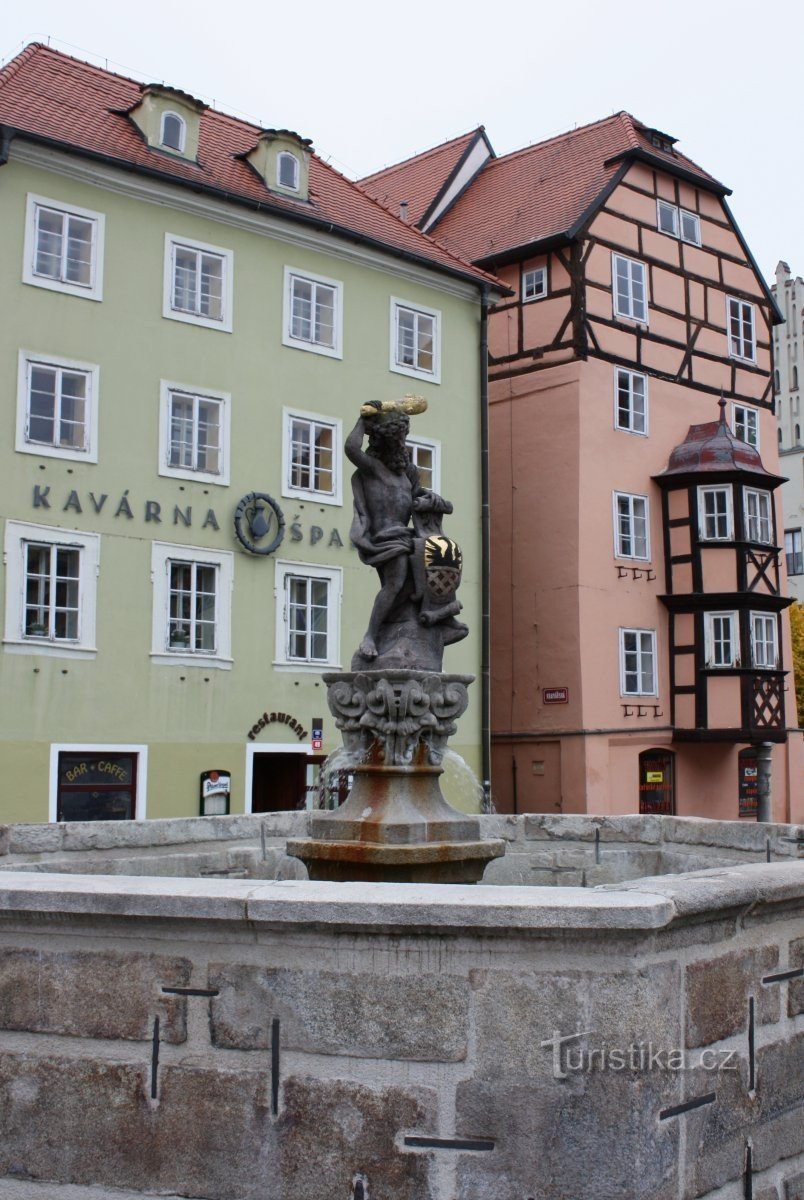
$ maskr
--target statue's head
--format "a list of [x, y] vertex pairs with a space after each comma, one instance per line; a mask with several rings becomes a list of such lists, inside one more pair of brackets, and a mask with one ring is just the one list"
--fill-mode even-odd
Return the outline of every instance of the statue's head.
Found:
[[377, 458], [390, 469], [399, 473], [403, 472], [410, 463], [410, 456], [406, 444], [410, 424], [408, 416], [403, 413], [394, 412], [389, 414], [379, 413], [368, 422], [368, 444], [367, 453]]

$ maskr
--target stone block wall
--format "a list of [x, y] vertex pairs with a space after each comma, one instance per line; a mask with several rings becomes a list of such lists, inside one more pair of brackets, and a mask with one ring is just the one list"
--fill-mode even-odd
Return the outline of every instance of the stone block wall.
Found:
[[454, 887], [176, 879], [128, 879], [8, 872], [0, 890], [0, 1196], [7, 1200], [126, 1200], [147, 1195], [215, 1200], [651, 1200], [804, 1200], [804, 862], [730, 867], [596, 888]]
[[[486, 884], [522, 884], [542, 886], [591, 886], [662, 874], [765, 861], [789, 861], [804, 856], [804, 826], [634, 815], [606, 816], [532, 814], [519, 816], [481, 815], [481, 836], [506, 839], [506, 856], [491, 863], [482, 882]], [[288, 812], [271, 814], [161, 820], [0, 826], [0, 870], [184, 877], [217, 877], [264, 879], [306, 878], [304, 866], [284, 853], [287, 838], [308, 836], [308, 812]]]

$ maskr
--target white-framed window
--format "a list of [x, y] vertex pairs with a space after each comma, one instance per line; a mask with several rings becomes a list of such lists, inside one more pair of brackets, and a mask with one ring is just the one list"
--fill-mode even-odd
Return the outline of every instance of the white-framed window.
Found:
[[185, 151], [186, 137], [186, 124], [183, 118], [173, 111], [167, 111], [162, 114], [160, 128], [160, 144], [165, 148], [181, 153]]
[[771, 494], [766, 491], [744, 488], [744, 506], [745, 536], [748, 541], [771, 545], [773, 538], [772, 509]]
[[726, 297], [729, 353], [731, 357], [741, 358], [753, 362], [756, 357], [755, 322], [754, 304], [732, 297]]
[[165, 261], [163, 317], [228, 332], [232, 330], [233, 251], [167, 233], [165, 237]]
[[547, 269], [546, 264], [538, 267], [524, 270], [522, 274], [522, 296], [524, 302], [542, 298], [547, 295]]
[[299, 162], [294, 154], [284, 151], [279, 154], [277, 160], [277, 181], [280, 186], [289, 190], [298, 191], [299, 187]]
[[616, 254], [612, 254], [612, 286], [614, 315], [631, 319], [643, 323], [648, 322], [647, 275], [645, 265], [641, 262]]
[[162, 665], [199, 665], [223, 669], [231, 669], [231, 611], [234, 564], [234, 553], [154, 541], [151, 548], [151, 574], [153, 589], [151, 660]]
[[4, 647], [9, 652], [49, 654], [58, 657], [95, 657], [96, 594], [100, 555], [100, 535], [53, 528], [41, 525], [7, 520], [5, 533], [6, 601]]
[[615, 556], [648, 560], [650, 556], [649, 533], [649, 511], [648, 498], [644, 496], [613, 492]]
[[648, 432], [648, 392], [647, 375], [616, 367], [614, 373], [615, 392], [614, 397], [614, 424], [617, 429], [645, 436]]
[[732, 540], [734, 533], [732, 489], [731, 485], [698, 487], [699, 523], [699, 532], [701, 540]]
[[301, 562], [277, 561], [275, 565], [276, 627], [276, 649], [275, 664], [279, 669], [318, 670], [323, 666], [339, 666], [340, 644], [340, 621], [342, 586], [342, 572], [341, 568], [321, 567]]
[[343, 284], [339, 281], [296, 270], [286, 265], [284, 275], [284, 303], [283, 340], [284, 345], [336, 358], [342, 358], [342, 306]]
[[739, 630], [738, 616], [736, 612], [716, 612], [705, 614], [705, 646], [706, 666], [716, 668], [729, 668], [739, 665], [740, 659]]
[[422, 487], [440, 494], [441, 480], [440, 460], [441, 456], [441, 445], [439, 441], [417, 437], [409, 437], [406, 443], [412, 463], [418, 469], [420, 482]]
[[101, 302], [103, 284], [104, 214], [29, 193], [27, 197], [23, 271], [23, 283]]
[[804, 574], [804, 555], [802, 551], [802, 529], [794, 529], [785, 531], [785, 550], [787, 575], [794, 575]]
[[98, 462], [98, 404], [99, 370], [97, 365], [20, 350], [18, 361], [17, 415], [15, 449], [20, 452], [84, 462]]
[[230, 420], [231, 398], [228, 394], [162, 380], [160, 386], [160, 429], [158, 470], [160, 475], [223, 485], [229, 484], [230, 462]]
[[660, 198], [657, 202], [657, 226], [660, 232], [697, 246], [701, 246], [700, 222], [699, 217], [694, 213], [676, 206]]
[[625, 696], [640, 695], [657, 695], [656, 650], [656, 634], [654, 630], [620, 628], [619, 632], [620, 646], [620, 678], [621, 694]]
[[778, 651], [778, 622], [775, 614], [751, 612], [750, 617], [752, 652], [752, 665], [757, 668], [772, 669], [778, 667], [779, 658]]
[[49, 794], [49, 821], [100, 819], [146, 819], [148, 748], [145, 744], [124, 744], [52, 743], [50, 747]]
[[390, 329], [391, 341], [390, 369], [395, 372], [438, 383], [440, 379], [440, 311], [410, 304], [392, 296]]
[[757, 409], [740, 404], [732, 403], [732, 428], [735, 436], [740, 440], [759, 450], [759, 414]]
[[342, 501], [342, 478], [341, 465], [342, 422], [338, 419], [295, 409], [283, 408], [283, 495], [340, 505]]

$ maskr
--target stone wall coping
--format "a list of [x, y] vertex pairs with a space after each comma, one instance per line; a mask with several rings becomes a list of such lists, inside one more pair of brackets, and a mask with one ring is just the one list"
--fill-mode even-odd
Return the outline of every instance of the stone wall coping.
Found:
[[551, 887], [336, 883], [290, 880], [257, 882], [226, 879], [196, 879], [5, 872], [0, 880], [0, 913], [19, 916], [46, 913], [89, 917], [121, 917], [190, 920], [246, 921], [253, 925], [342, 927], [354, 931], [373, 928], [440, 929], [472, 934], [480, 931], [617, 930], [647, 931], [664, 928], [677, 920], [699, 913], [804, 901], [804, 862], [785, 864], [753, 864], [647, 879], [592, 889]]

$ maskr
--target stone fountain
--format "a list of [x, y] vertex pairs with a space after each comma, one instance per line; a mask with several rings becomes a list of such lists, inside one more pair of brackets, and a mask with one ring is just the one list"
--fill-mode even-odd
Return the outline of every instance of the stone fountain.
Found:
[[313, 813], [309, 838], [289, 840], [287, 853], [304, 861], [312, 880], [465, 883], [478, 882], [488, 862], [504, 853], [504, 841], [480, 838], [478, 818], [456, 811], [443, 797], [439, 783], [447, 742], [468, 704], [468, 687], [475, 677], [442, 672], [444, 648], [468, 635], [468, 627], [457, 619], [461, 606], [456, 595], [462, 572], [461, 550], [442, 530], [443, 517], [452, 513], [452, 504], [423, 486], [405, 448], [411, 416], [426, 410], [425, 399], [409, 396], [401, 400], [365, 404], [344, 449], [357, 470], [353, 474], [354, 515], [351, 538], [363, 562], [377, 569], [381, 586], [372, 609], [367, 631], [351, 662], [351, 672], [324, 674], [328, 701], [355, 779], [346, 801], [337, 811]]

